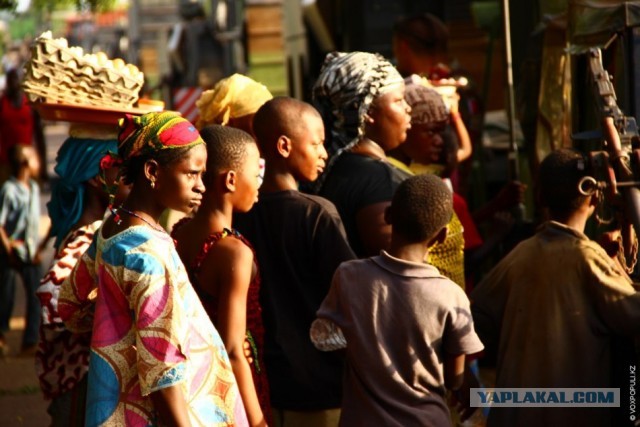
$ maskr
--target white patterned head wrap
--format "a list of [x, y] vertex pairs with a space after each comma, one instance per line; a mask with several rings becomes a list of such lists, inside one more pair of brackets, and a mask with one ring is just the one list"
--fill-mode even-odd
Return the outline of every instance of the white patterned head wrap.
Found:
[[332, 141], [330, 155], [342, 148], [350, 148], [364, 133], [364, 119], [374, 99], [385, 92], [391, 86], [402, 83], [403, 79], [393, 65], [378, 54], [359, 52], [348, 53], [334, 52], [327, 55], [317, 81], [313, 89], [313, 99], [323, 117], [329, 121]]
[[343, 152], [353, 147], [364, 134], [365, 116], [374, 100], [394, 86], [403, 83], [402, 77], [393, 65], [379, 54], [362, 52], [345, 53], [340, 51], [327, 54], [318, 79], [313, 88], [313, 100], [316, 107], [320, 112], [324, 120], [328, 135], [326, 147], [330, 157], [324, 176], [328, 172], [334, 160]]

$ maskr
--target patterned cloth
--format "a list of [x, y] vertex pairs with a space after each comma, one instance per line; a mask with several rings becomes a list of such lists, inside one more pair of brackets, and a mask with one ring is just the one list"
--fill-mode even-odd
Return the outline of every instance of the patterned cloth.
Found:
[[259, 108], [273, 97], [267, 88], [263, 85], [254, 81], [250, 78], [240, 74], [235, 74], [227, 78], [223, 79], [216, 84], [213, 89], [204, 92], [196, 103], [199, 110], [199, 119], [197, 123], [198, 130], [212, 124], [226, 125], [230, 119], [241, 117], [256, 113]]
[[145, 226], [134, 226], [107, 239], [98, 232], [91, 245], [62, 287], [60, 292], [59, 311], [68, 328], [76, 331], [85, 329], [93, 295], [97, 287], [88, 387], [86, 426], [111, 425], [142, 426], [157, 424], [158, 419], [149, 395], [163, 388], [180, 385], [188, 407], [188, 415], [193, 426], [246, 426], [248, 422], [225, 348], [191, 285], [171, 239], [168, 235]]
[[40, 338], [36, 355], [36, 371], [39, 378], [41, 389], [46, 399], [52, 399], [74, 388], [81, 381], [88, 370], [89, 362], [89, 348], [91, 337], [90, 333], [75, 334], [65, 329], [58, 313], [58, 303], [60, 286], [71, 273], [74, 266], [90, 245], [95, 232], [100, 226], [103, 221], [97, 221], [79, 228], [68, 235], [63, 241], [54, 259], [50, 268], [42, 280], [37, 292], [42, 307], [41, 316]]
[[441, 95], [434, 89], [427, 87], [420, 83], [416, 83], [408, 79], [404, 82], [410, 81], [406, 84], [405, 95], [405, 99], [411, 108], [411, 124], [437, 124], [446, 122], [450, 119], [446, 106]]
[[448, 278], [465, 290], [465, 285], [464, 254], [465, 241], [463, 233], [464, 229], [462, 224], [456, 213], [454, 212], [450, 221], [447, 225], [447, 235], [444, 242], [436, 244], [430, 248], [427, 257], [427, 262], [436, 267], [440, 273]]
[[123, 160], [125, 167], [131, 159], [142, 155], [153, 154], [165, 149], [189, 147], [204, 143], [194, 126], [175, 112], [167, 111], [158, 113], [150, 113], [140, 116], [133, 116], [128, 114], [119, 122], [120, 130], [118, 137], [118, 154]]
[[[444, 242], [435, 244], [430, 248], [425, 261], [438, 269], [440, 273], [459, 285], [464, 291], [465, 287], [464, 252], [465, 247], [464, 228], [455, 211], [454, 210], [451, 221], [447, 225], [447, 235]], [[422, 173], [414, 169], [414, 163], [409, 166], [394, 158], [388, 156], [387, 160], [395, 166], [413, 175], [418, 175]]]
[[[262, 310], [259, 300], [261, 276], [257, 273], [249, 285], [247, 299], [247, 313], [246, 318], [247, 338], [251, 345], [254, 362], [251, 365], [252, 377], [262, 411], [268, 422], [271, 409], [268, 381], [264, 360], [264, 329], [262, 317]], [[207, 238], [193, 264], [188, 267], [190, 279], [211, 320], [216, 324], [218, 319], [219, 300], [202, 289], [197, 280], [197, 275], [209, 251], [214, 246], [222, 239], [231, 236], [241, 241], [253, 251], [255, 260], [255, 252], [250, 242], [237, 231], [226, 229], [222, 232], [214, 233]], [[183, 220], [174, 226], [174, 231], [187, 221]]]

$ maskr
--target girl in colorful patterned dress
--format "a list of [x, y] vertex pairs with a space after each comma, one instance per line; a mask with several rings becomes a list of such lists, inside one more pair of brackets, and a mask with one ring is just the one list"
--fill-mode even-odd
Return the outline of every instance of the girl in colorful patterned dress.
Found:
[[[251, 426], [266, 426], [269, 420], [270, 408], [267, 380], [262, 355], [264, 333], [259, 302], [260, 280], [252, 247], [232, 226], [232, 212], [247, 212], [257, 200], [259, 184], [259, 152], [256, 144], [250, 135], [237, 129], [215, 125], [201, 129], [202, 138], [206, 141], [208, 154], [206, 183], [207, 189], [202, 204], [192, 220], [178, 224], [172, 233], [176, 239], [179, 253], [188, 270], [192, 281], [212, 320], [218, 329], [226, 346]], [[243, 349], [245, 338], [250, 342], [253, 350], [253, 362], [248, 362]]]
[[192, 124], [171, 112], [147, 114], [136, 118], [128, 116], [120, 122], [118, 153], [123, 162], [121, 173], [125, 184], [132, 184], [130, 195], [103, 224], [89, 248], [62, 286], [58, 311], [69, 330], [82, 331], [93, 326], [88, 384], [86, 426], [114, 425], [137, 426], [160, 425], [191, 426], [247, 426], [246, 416], [226, 351], [220, 337], [210, 321], [191, 284], [171, 238], [157, 223], [161, 213], [167, 208], [188, 212], [200, 204], [204, 190], [202, 179], [207, 157], [204, 143]]

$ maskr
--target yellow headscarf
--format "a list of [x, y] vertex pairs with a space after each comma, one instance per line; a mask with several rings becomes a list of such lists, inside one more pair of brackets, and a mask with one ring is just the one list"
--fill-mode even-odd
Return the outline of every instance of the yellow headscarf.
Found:
[[227, 78], [223, 79], [216, 84], [213, 89], [204, 92], [196, 103], [199, 110], [199, 117], [196, 128], [201, 129], [206, 126], [213, 124], [226, 125], [231, 118], [237, 118], [256, 113], [257, 110], [266, 102], [274, 97], [265, 86], [256, 82], [250, 78], [240, 74], [235, 74]]

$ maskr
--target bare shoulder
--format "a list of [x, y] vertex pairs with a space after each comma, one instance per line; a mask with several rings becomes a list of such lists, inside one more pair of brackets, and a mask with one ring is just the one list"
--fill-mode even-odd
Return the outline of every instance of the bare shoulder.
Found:
[[214, 245], [208, 253], [207, 258], [211, 260], [216, 259], [231, 264], [235, 264], [245, 262], [251, 262], [253, 259], [253, 250], [239, 239], [229, 236], [224, 238], [223, 238]]

